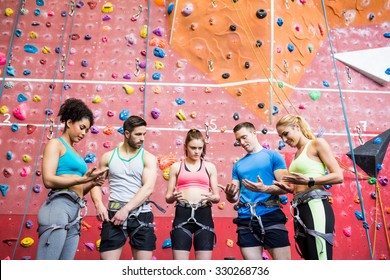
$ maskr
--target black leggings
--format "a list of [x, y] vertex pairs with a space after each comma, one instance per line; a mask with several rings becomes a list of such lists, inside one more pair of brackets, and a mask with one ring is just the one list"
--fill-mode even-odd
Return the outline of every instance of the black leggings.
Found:
[[[329, 199], [312, 199], [306, 203], [299, 204], [297, 207], [299, 211], [300, 218], [304, 224], [308, 229], [312, 229], [322, 233], [334, 233], [335, 218], [333, 210], [328, 200]], [[331, 260], [333, 252], [333, 245], [332, 245], [324, 239], [320, 237], [315, 237], [306, 233], [304, 237], [298, 234], [305, 232], [302, 226], [295, 220], [294, 225], [296, 236], [296, 240], [302, 257], [307, 260]], [[294, 209], [294, 215], [296, 215], [296, 209]]]

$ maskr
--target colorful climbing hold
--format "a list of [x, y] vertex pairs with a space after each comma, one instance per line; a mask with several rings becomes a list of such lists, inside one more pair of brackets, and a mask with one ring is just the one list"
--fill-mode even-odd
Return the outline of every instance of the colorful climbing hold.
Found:
[[24, 95], [21, 93], [19, 95], [18, 93], [17, 100], [19, 102], [24, 102], [28, 100], [28, 98]]
[[9, 186], [7, 185], [0, 184], [0, 191], [3, 197], [7, 196], [6, 195], [6, 193], [9, 188]]
[[113, 12], [113, 4], [110, 2], [106, 2], [102, 7], [101, 11], [104, 13], [109, 13]]
[[343, 234], [347, 237], [351, 237], [352, 233], [351, 232], [351, 227], [350, 226], [343, 229]]
[[41, 185], [37, 184], [35, 186], [34, 184], [33, 191], [35, 193], [40, 193], [42, 188], [41, 189]]
[[0, 114], [6, 114], [8, 111], [8, 107], [6, 105], [2, 105], [4, 106], [0, 107]]
[[176, 114], [176, 116], [179, 120], [183, 121], [186, 120], [186, 117], [184, 113], [181, 109], [179, 109]]
[[186, 17], [192, 14], [192, 13], [194, 9], [193, 4], [191, 3], [187, 3], [183, 6], [185, 7], [181, 10], [181, 14], [185, 17]]
[[140, 31], [140, 37], [142, 38], [146, 38], [148, 34], [148, 27], [147, 25], [143, 25], [143, 26]]
[[170, 238], [166, 239], [165, 239], [162, 245], [163, 250], [164, 249], [173, 247], [172, 246], [172, 243]]
[[121, 87], [125, 90], [126, 94], [130, 95], [130, 94], [134, 93], [135, 90], [132, 86], [124, 84], [124, 85]]
[[20, 243], [22, 247], [26, 247], [25, 248], [32, 246], [34, 244], [34, 240], [32, 238], [28, 237], [24, 238], [23, 238]]
[[23, 156], [23, 162], [26, 162], [27, 163], [31, 161], [31, 156], [30, 156], [26, 154], [24, 155]]
[[130, 115], [130, 111], [126, 109], [123, 109], [120, 113], [119, 115], [119, 119], [123, 121], [127, 119]]
[[378, 181], [381, 186], [387, 186], [388, 182], [388, 180], [386, 176], [379, 176]]
[[26, 103], [22, 103], [13, 109], [13, 113], [14, 117], [22, 121], [26, 119], [27, 115], [27, 107]]
[[153, 108], [151, 111], [151, 115], [153, 119], [158, 119], [161, 113], [161, 111], [157, 108]]
[[321, 95], [320, 91], [316, 90], [312, 90], [314, 91], [310, 91], [308, 95], [309, 95], [310, 98], [314, 101], [315, 101], [319, 99]]
[[33, 45], [29, 44], [26, 44], [24, 47], [24, 51], [28, 53], [34, 53], [34, 54], [38, 52], [38, 48]]
[[10, 16], [14, 13], [13, 9], [9, 8], [6, 8], [5, 11], [5, 16], [9, 17]]
[[102, 102], [102, 99], [100, 95], [97, 95], [93, 98], [92, 103], [98, 103]]

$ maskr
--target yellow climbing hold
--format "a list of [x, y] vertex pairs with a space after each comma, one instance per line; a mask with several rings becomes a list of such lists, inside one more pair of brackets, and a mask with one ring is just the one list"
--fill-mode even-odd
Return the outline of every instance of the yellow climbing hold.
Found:
[[31, 31], [29, 35], [31, 39], [35, 39], [38, 38], [38, 34], [36, 32], [32, 31]]
[[127, 85], [124, 85], [122, 86], [126, 93], [126, 94], [130, 95], [130, 94], [134, 93], [135, 89], [131, 86]]
[[102, 6], [101, 12], [102, 11], [104, 13], [109, 13], [113, 12], [113, 4], [109, 2], [108, 2], [106, 3]]
[[93, 98], [92, 103], [100, 103], [102, 100], [101, 96], [99, 95], [97, 95]]
[[42, 50], [43, 53], [46, 54], [51, 53], [51, 49], [49, 47], [45, 46], [44, 46]]
[[5, 16], [10, 16], [15, 12], [10, 8], [6, 8], [5, 11]]
[[34, 240], [32, 238], [28, 237], [27, 237], [23, 239], [22, 238], [20, 245], [21, 243], [21, 246], [26, 248], [32, 246], [34, 244]]
[[186, 120], [186, 117], [184, 113], [181, 109], [179, 109], [176, 114], [176, 116], [179, 120], [183, 121]]
[[157, 61], [155, 63], [155, 68], [161, 70], [159, 69], [164, 69], [164, 64], [162, 63], [163, 62]]
[[147, 37], [148, 29], [147, 25], [145, 25], [141, 28], [140, 32], [140, 36], [143, 38], [146, 38]]
[[99, 251], [100, 249], [101, 239], [97, 240], [95, 244], [96, 244], [96, 250]]
[[24, 156], [23, 154], [23, 161], [26, 162], [26, 163], [31, 161], [31, 157], [29, 155], [25, 154]]
[[163, 170], [163, 177], [165, 180], [169, 180], [169, 177], [170, 167], [169, 167]]
[[34, 95], [33, 97], [33, 101], [36, 102], [37, 102], [41, 101], [41, 97], [37, 95]]
[[2, 114], [6, 114], [8, 111], [8, 107], [4, 105], [1, 107], [0, 108], [0, 113]]

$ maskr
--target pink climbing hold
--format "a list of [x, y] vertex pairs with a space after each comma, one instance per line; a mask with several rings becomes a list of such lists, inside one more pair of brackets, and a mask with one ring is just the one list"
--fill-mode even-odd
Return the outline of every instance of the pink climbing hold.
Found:
[[95, 247], [95, 245], [94, 244], [90, 242], [87, 242], [83, 244], [85, 245], [85, 246], [92, 251], [94, 251]]
[[0, 52], [0, 66], [7, 64], [6, 63], [6, 55], [5, 54]]
[[351, 232], [351, 227], [347, 227], [343, 229], [343, 232], [346, 237], [351, 237], [352, 233]]
[[27, 116], [27, 107], [26, 103], [22, 103], [13, 109], [13, 113], [14, 117], [20, 120], [25, 120]]

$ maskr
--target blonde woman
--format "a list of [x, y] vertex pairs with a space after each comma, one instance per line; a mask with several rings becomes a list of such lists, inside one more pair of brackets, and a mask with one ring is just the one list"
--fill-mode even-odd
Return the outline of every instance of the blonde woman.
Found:
[[294, 194], [294, 198], [292, 202], [292, 214], [294, 218], [295, 239], [299, 248], [298, 252], [303, 259], [318, 260], [332, 259], [333, 251], [333, 247], [335, 218], [334, 213], [328, 198], [331, 194], [324, 189], [324, 185], [343, 183], [343, 174], [335, 158], [329, 145], [325, 139], [315, 137], [308, 124], [303, 118], [297, 115], [286, 115], [280, 119], [276, 125], [277, 132], [282, 140], [290, 146], [297, 148], [297, 150], [289, 168], [289, 175], [283, 177], [283, 181], [291, 185], [288, 185], [276, 181], [274, 184], [285, 190]]

